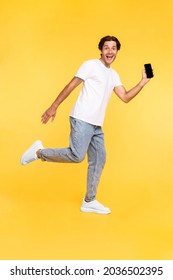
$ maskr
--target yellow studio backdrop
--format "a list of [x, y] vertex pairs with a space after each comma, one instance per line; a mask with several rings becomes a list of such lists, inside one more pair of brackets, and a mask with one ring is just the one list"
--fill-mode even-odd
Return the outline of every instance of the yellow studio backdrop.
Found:
[[[135, 0], [129, 1], [75, 0], [71, 1], [41, 0], [0, 0], [0, 77], [1, 115], [0, 126], [1, 132], [0, 143], [1, 157], [0, 180], [0, 259], [173, 259], [173, 126], [172, 59], [173, 40], [172, 36], [173, 4], [170, 0], [153, 1], [147, 0], [143, 2]], [[42, 114], [54, 100], [57, 95], [75, 74], [78, 68], [84, 60], [100, 57], [97, 45], [100, 38], [110, 34], [118, 37], [123, 46], [112, 66], [118, 71], [125, 87], [129, 89], [139, 82], [144, 63], [152, 63], [155, 75], [138, 96], [128, 104], [124, 104], [113, 94], [108, 107], [104, 127], [107, 155], [107, 161], [98, 190], [98, 200], [109, 206], [113, 212], [109, 215], [84, 214], [79, 211], [82, 199], [85, 193], [86, 183], [87, 161], [77, 164], [59, 164], [36, 162], [24, 167], [19, 162], [21, 154], [37, 139], [41, 139], [45, 147], [68, 147], [69, 133], [69, 112], [79, 92], [78, 87], [59, 108], [54, 122], [42, 126], [40, 119]]]

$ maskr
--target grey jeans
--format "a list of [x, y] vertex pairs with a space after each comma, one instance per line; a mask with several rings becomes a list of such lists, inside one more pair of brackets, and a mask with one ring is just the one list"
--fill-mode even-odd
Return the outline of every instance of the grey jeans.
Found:
[[106, 159], [106, 155], [104, 143], [104, 135], [101, 126], [96, 126], [75, 118], [70, 117], [71, 132], [70, 135], [70, 146], [67, 148], [53, 148], [43, 149], [40, 151], [41, 159], [47, 161], [51, 162], [72, 163], [78, 163], [85, 159], [86, 153], [88, 157], [88, 165], [87, 184], [87, 188], [86, 197], [89, 201], [95, 199], [97, 191], [98, 184], [101, 176], [102, 170], [105, 164]]

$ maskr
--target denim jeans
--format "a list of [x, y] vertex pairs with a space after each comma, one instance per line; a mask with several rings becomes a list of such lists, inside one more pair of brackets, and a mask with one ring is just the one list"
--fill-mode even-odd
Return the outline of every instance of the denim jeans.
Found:
[[89, 201], [95, 199], [97, 191], [99, 181], [101, 176], [102, 170], [105, 164], [106, 159], [106, 155], [104, 143], [104, 135], [101, 126], [98, 126], [90, 124], [81, 120], [70, 117], [70, 124], [71, 128], [70, 139], [70, 146], [67, 148], [53, 148], [43, 149], [40, 151], [41, 159], [47, 161], [51, 162], [68, 163], [78, 163], [85, 159], [86, 153], [88, 157], [88, 165], [87, 184], [87, 188], [86, 197]]

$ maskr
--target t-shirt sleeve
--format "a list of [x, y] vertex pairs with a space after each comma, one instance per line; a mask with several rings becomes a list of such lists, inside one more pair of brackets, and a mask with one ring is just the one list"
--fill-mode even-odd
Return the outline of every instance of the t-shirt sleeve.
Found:
[[120, 78], [119, 74], [116, 72], [115, 77], [115, 86], [113, 87], [122, 86], [123, 85]]
[[91, 76], [91, 70], [92, 68], [89, 62], [90, 61], [87, 61], [83, 63], [79, 68], [75, 76], [79, 78], [80, 78], [85, 81], [85, 80]]

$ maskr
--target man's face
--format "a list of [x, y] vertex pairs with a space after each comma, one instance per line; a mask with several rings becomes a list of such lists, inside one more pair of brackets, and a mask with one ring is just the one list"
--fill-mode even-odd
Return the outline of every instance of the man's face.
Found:
[[111, 63], [115, 60], [117, 53], [118, 52], [116, 42], [112, 41], [105, 41], [105, 42], [102, 49], [102, 55], [100, 60], [104, 63], [106, 67], [110, 67]]

